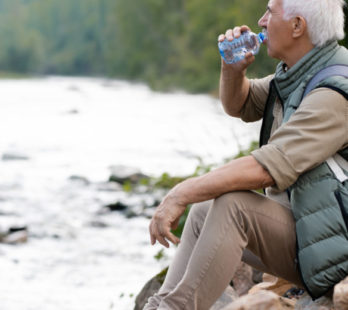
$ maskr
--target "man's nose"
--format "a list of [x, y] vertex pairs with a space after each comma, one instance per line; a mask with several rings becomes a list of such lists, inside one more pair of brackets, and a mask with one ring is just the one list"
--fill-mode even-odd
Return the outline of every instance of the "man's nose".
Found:
[[258, 26], [261, 27], [266, 27], [267, 24], [266, 13], [259, 19], [258, 24]]

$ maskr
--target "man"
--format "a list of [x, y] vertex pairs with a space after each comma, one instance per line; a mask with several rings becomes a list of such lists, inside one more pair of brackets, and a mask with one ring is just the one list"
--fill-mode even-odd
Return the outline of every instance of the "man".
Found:
[[[266, 12], [258, 24], [268, 31], [267, 49], [270, 56], [281, 60], [274, 75], [258, 80], [247, 80], [246, 69], [255, 59], [250, 53], [239, 63], [228, 65], [222, 61], [220, 85], [220, 96], [226, 113], [249, 122], [263, 118], [261, 137], [261, 147], [250, 155], [233, 161], [203, 176], [186, 180], [169, 192], [157, 209], [150, 224], [151, 243], [159, 242], [168, 248], [170, 241], [175, 244], [180, 243], [163, 285], [159, 292], [150, 298], [144, 309], [208, 309], [226, 288], [241, 260], [261, 270], [286, 279], [293, 283], [305, 286], [313, 297], [320, 296], [348, 274], [348, 233], [339, 206], [348, 208], [348, 190], [344, 184], [339, 182], [325, 161], [332, 156], [348, 147], [348, 81], [342, 77], [329, 77], [315, 89], [302, 99], [304, 89], [312, 77], [323, 68], [336, 64], [348, 65], [348, 51], [336, 43], [344, 37], [343, 0], [270, 0]], [[187, 205], [197, 203], [192, 207], [184, 229], [181, 241], [169, 231], [176, 226]], [[228, 30], [218, 40], [231, 40], [250, 28], [243, 26]], [[266, 188], [267, 196], [261, 195], [250, 190]], [[296, 251], [296, 240], [300, 245]]]

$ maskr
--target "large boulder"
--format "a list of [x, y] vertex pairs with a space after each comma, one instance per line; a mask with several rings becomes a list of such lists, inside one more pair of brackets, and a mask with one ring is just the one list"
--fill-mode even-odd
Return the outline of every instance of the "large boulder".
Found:
[[223, 308], [223, 310], [287, 310], [294, 309], [295, 301], [290, 299], [284, 298], [270, 291], [260, 290], [253, 294], [244, 295], [235, 301]]
[[295, 308], [295, 310], [330, 310], [335, 309], [331, 298], [324, 296], [313, 301], [313, 299], [307, 294], [309, 293], [304, 293], [301, 297], [296, 303]]
[[235, 291], [233, 287], [229, 286], [228, 286], [223, 293], [210, 309], [211, 310], [219, 310], [223, 309], [226, 305], [228, 305], [232, 303], [239, 298], [239, 296], [237, 292]]
[[250, 266], [243, 262], [239, 265], [239, 266], [233, 277], [231, 282], [233, 285], [233, 287], [239, 296], [241, 296], [248, 293], [249, 289], [251, 289], [255, 284], [253, 280], [253, 270]]
[[[335, 286], [334, 290], [333, 299], [329, 294], [313, 301], [309, 295], [285, 280], [268, 274], [264, 274], [263, 279], [264, 281], [252, 287], [246, 295], [239, 297], [250, 284], [253, 272], [245, 265], [241, 264], [232, 281], [236, 285], [236, 289], [230, 286], [225, 291], [222, 295], [211, 308], [210, 310], [286, 310], [292, 309], [297, 310], [348, 310], [348, 277]], [[143, 308], [148, 298], [158, 291], [165, 279], [167, 268], [166, 268], [147, 283], [136, 299], [136, 305], [134, 310], [139, 310]], [[284, 297], [291, 295], [287, 292], [293, 290], [302, 292], [290, 298]]]
[[348, 277], [335, 286], [334, 291], [333, 298], [335, 309], [336, 310], [347, 310], [348, 308]]
[[155, 294], [159, 290], [163, 283], [168, 270], [168, 267], [167, 267], [147, 282], [141, 291], [137, 296], [135, 302], [135, 306], [134, 310], [142, 310], [146, 303], [149, 297]]
[[122, 184], [126, 184], [124, 183], [129, 182], [133, 184], [139, 183], [142, 179], [148, 179], [149, 177], [141, 172], [138, 168], [129, 167], [121, 165], [110, 166], [111, 174], [108, 181], [112, 182], [116, 182]]
[[249, 290], [249, 294], [253, 294], [261, 290], [268, 290], [273, 292], [281, 296], [285, 294], [286, 292], [294, 286], [293, 284], [281, 278], [276, 277], [272, 275], [264, 273], [263, 278], [263, 282], [260, 283], [254, 286]]

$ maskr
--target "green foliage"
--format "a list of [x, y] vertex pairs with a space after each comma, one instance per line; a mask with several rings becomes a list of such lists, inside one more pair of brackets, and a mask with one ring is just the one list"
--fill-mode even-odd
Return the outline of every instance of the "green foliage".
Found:
[[189, 213], [190, 209], [191, 206], [188, 206], [185, 211], [181, 218], [180, 217], [179, 223], [177, 229], [173, 230], [172, 233], [179, 238], [181, 237], [185, 223]]
[[[258, 33], [257, 22], [265, 10], [268, 0], [178, 0], [174, 1], [154, 0], [20, 0], [0, 0], [0, 70], [18, 73], [37, 74], [98, 75], [144, 81], [154, 89], [163, 90], [184, 89], [191, 92], [204, 92], [215, 93], [218, 87], [220, 68], [220, 58], [217, 47], [217, 36], [236, 25], [246, 24]], [[248, 77], [258, 77], [273, 73], [277, 61], [267, 57], [266, 48], [262, 48], [256, 60], [248, 69]], [[348, 47], [348, 37], [340, 42]], [[345, 31], [348, 32], [348, 22], [346, 18]], [[347, 5], [344, 13], [348, 15]]]
[[[0, 70], [34, 74], [99, 75], [145, 81], [155, 89], [168, 90], [180, 88], [193, 92], [216, 92], [218, 85], [220, 66], [220, 58], [217, 48], [217, 36], [236, 25], [248, 24], [257, 32], [257, 22], [265, 7], [268, 0], [187, 0], [166, 1], [160, 0], [34, 0], [0, 0], [0, 34], [2, 41], [0, 48]], [[249, 70], [250, 76], [259, 76], [273, 72], [275, 62], [268, 58], [263, 48], [257, 60]]]
[[128, 180], [126, 180], [122, 185], [123, 191], [127, 192], [128, 193], [132, 191], [133, 189], [132, 183]]
[[155, 260], [159, 261], [163, 259], [165, 256], [163, 247], [162, 249], [158, 251], [158, 253], [154, 256]]
[[154, 187], [157, 188], [170, 189], [172, 188], [179, 183], [183, 181], [189, 177], [181, 177], [177, 176], [173, 177], [169, 175], [171, 174], [165, 173], [163, 173], [160, 177], [154, 180]]
[[[246, 156], [251, 154], [252, 151], [258, 149], [259, 145], [259, 142], [256, 141], [252, 141], [248, 149], [244, 150], [240, 150], [240, 152], [234, 157], [235, 159], [238, 158]], [[225, 161], [229, 161], [229, 159], [228, 159]]]
[[158, 280], [161, 285], [162, 285], [165, 279], [166, 275], [168, 271], [168, 267], [165, 268], [159, 273], [155, 276], [157, 280]]

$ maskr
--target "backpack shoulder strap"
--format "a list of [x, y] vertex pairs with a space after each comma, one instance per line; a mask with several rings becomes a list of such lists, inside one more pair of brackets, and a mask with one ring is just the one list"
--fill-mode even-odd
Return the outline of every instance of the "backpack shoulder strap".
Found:
[[315, 74], [308, 83], [303, 94], [302, 98], [304, 97], [310, 92], [321, 82], [330, 77], [335, 76], [342, 76], [346, 78], [348, 78], [348, 65], [332, 65], [327, 67], [326, 67]]
[[[348, 78], [348, 65], [331, 65], [321, 70], [313, 76], [309, 82], [308, 83], [303, 94], [302, 98], [304, 97], [310, 92], [314, 89], [315, 89], [318, 84], [328, 78], [334, 76], [341, 76], [347, 78]], [[338, 152], [347, 162], [348, 160], [348, 147]], [[324, 86], [339, 92], [340, 93], [348, 100], [348, 94], [339, 89], [329, 85], [328, 86]]]

